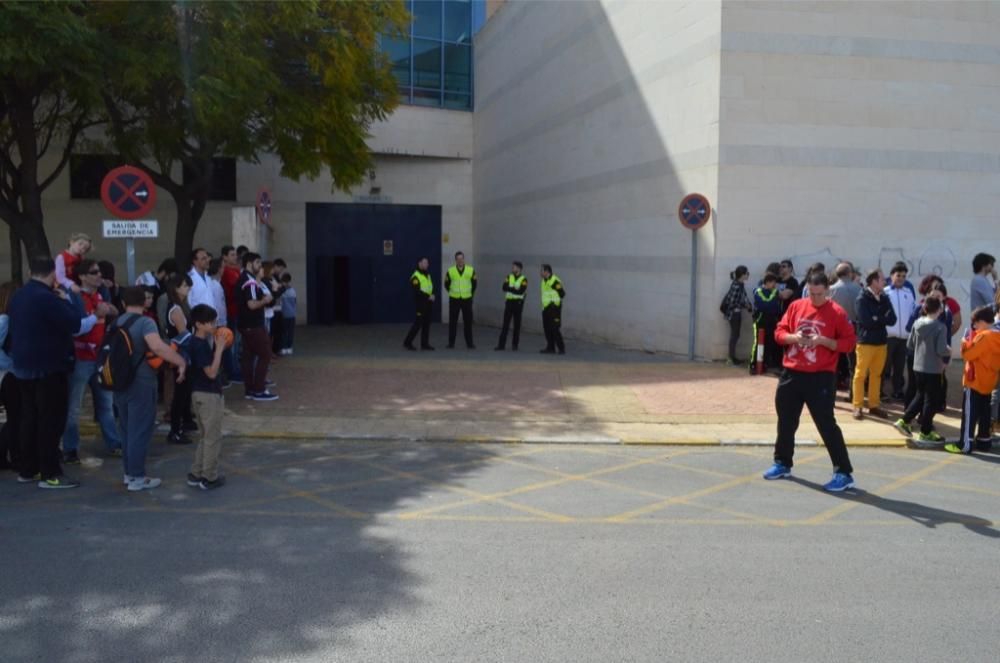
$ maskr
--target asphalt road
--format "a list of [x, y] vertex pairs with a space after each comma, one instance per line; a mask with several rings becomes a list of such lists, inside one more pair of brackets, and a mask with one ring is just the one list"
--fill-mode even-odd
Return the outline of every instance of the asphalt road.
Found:
[[78, 469], [82, 489], [51, 493], [15, 483], [11, 473], [0, 484], [0, 660], [77, 662], [284, 661], [790, 661], [996, 661], [1000, 647], [1000, 454], [962, 457], [910, 450], [852, 450], [860, 490], [838, 497], [817, 490], [830, 473], [824, 449], [803, 449], [792, 481], [765, 482], [757, 477], [769, 462], [769, 450], [669, 447], [437, 445], [227, 440], [224, 453], [229, 485], [205, 494], [183, 484], [190, 449], [172, 449], [151, 460], [150, 472], [166, 479], [163, 488], [137, 495], [124, 492], [117, 462]]

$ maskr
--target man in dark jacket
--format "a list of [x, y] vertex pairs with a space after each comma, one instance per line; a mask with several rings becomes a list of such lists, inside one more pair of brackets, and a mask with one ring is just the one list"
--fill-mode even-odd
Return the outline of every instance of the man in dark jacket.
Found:
[[417, 268], [411, 275], [410, 282], [414, 296], [415, 312], [415, 319], [403, 342], [403, 346], [410, 351], [417, 350], [412, 344], [419, 330], [421, 339], [421, 350], [433, 351], [434, 347], [429, 344], [429, 333], [434, 299], [435, 301], [433, 280], [429, 273], [429, 258], [423, 257], [418, 261]]
[[71, 304], [67, 292], [57, 285], [54, 260], [48, 258], [35, 258], [29, 262], [31, 277], [27, 284], [15, 294], [10, 303], [10, 352], [14, 365], [13, 371], [19, 382], [21, 401], [21, 462], [18, 479], [20, 483], [37, 482], [38, 488], [57, 489], [78, 487], [79, 483], [63, 476], [60, 460], [59, 443], [66, 424], [69, 399], [69, 374], [74, 368], [74, 336], [87, 333], [112, 310], [106, 303], [99, 304], [93, 314], [82, 318], [79, 310]]
[[856, 300], [857, 330], [856, 365], [853, 379], [852, 392], [853, 417], [861, 420], [866, 376], [868, 381], [868, 399], [869, 415], [880, 417], [885, 417], [885, 412], [880, 408], [881, 386], [881, 377], [887, 355], [887, 327], [896, 323], [897, 318], [889, 299], [883, 293], [885, 282], [881, 271], [876, 269], [866, 275], [866, 287]]
[[279, 398], [268, 390], [266, 384], [267, 372], [272, 354], [270, 339], [266, 331], [264, 308], [273, 301], [272, 295], [265, 293], [257, 277], [261, 264], [261, 257], [257, 254], [249, 252], [242, 257], [243, 270], [235, 287], [239, 330], [242, 340], [241, 372], [245, 382], [246, 392], [245, 397], [250, 400], [263, 401], [273, 401]]

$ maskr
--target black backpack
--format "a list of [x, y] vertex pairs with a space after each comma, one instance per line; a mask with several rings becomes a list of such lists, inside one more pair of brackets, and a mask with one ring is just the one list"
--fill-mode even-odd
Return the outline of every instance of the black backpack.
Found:
[[143, 353], [137, 352], [128, 330], [141, 316], [136, 315], [119, 327], [115, 326], [107, 332], [101, 346], [97, 359], [99, 370], [97, 374], [98, 382], [102, 388], [110, 391], [119, 392], [127, 390], [134, 380], [136, 373], [143, 358]]

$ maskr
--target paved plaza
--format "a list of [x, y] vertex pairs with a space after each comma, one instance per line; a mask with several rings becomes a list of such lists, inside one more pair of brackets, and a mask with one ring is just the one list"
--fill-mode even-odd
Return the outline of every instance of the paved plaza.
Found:
[[[843, 421], [852, 449], [858, 489], [837, 496], [820, 490], [831, 469], [823, 447], [800, 447], [792, 480], [762, 481], [772, 451], [767, 446], [719, 444], [721, 437], [771, 436], [774, 378], [751, 378], [734, 369], [582, 345], [562, 359], [464, 350], [413, 357], [351, 335], [309, 329], [296, 356], [281, 361], [273, 372], [282, 401], [252, 405], [228, 389], [223, 489], [204, 493], [184, 483], [193, 450], [155, 441], [148, 469], [164, 486], [132, 495], [121, 485], [120, 461], [100, 455], [98, 439], [84, 440], [79, 490], [45, 492], [8, 478], [0, 483], [0, 661], [144, 662], [577, 661], [995, 661], [1000, 640], [995, 600], [1000, 591], [1000, 452], [964, 457], [903, 447], [887, 423]], [[625, 424], [682, 429], [690, 444], [652, 444], [615, 438]], [[477, 425], [484, 434], [509, 429], [508, 443], [482, 442], [464, 432]], [[461, 434], [440, 442], [447, 425]], [[371, 342], [396, 330], [372, 330]]]

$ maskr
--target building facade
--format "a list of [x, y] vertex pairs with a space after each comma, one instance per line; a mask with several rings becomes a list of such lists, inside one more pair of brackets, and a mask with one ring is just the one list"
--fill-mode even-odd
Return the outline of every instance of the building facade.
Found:
[[[208, 205], [196, 242], [214, 251], [231, 240], [232, 207], [251, 205], [261, 185], [272, 190], [274, 226], [266, 250], [288, 261], [304, 309], [299, 317], [318, 323], [393, 322], [410, 316], [406, 278], [420, 254], [429, 253], [437, 283], [458, 249], [481, 274], [475, 312], [480, 322], [498, 323], [504, 302], [498, 287], [512, 260], [521, 260], [535, 280], [540, 262], [552, 263], [569, 291], [563, 323], [566, 335], [646, 350], [687, 353], [690, 316], [691, 233], [677, 222], [677, 206], [685, 193], [703, 193], [715, 208], [710, 222], [697, 233], [696, 355], [722, 358], [728, 329], [717, 310], [733, 267], [746, 263], [756, 279], [768, 262], [791, 257], [801, 274], [810, 262], [848, 259], [865, 268], [907, 261], [915, 278], [937, 272], [965, 306], [973, 253], [998, 251], [990, 243], [1000, 201], [1000, 5], [994, 2], [747, 2], [735, 0], [542, 2], [434, 2], [411, 3], [415, 19], [407, 39], [385, 43], [407, 103], [372, 131], [376, 166], [372, 179], [349, 194], [332, 193], [329, 180], [297, 183], [281, 178], [276, 160], [234, 165], [232, 193]], [[69, 173], [46, 197], [47, 227], [54, 249], [75, 229], [98, 236], [96, 255], [124, 263], [121, 242], [99, 239], [103, 207], [93, 198], [74, 197]], [[172, 248], [173, 212], [169, 197], [160, 192], [161, 239], [137, 241], [140, 269], [152, 267]], [[536, 283], [532, 283], [525, 325], [541, 329]]]

